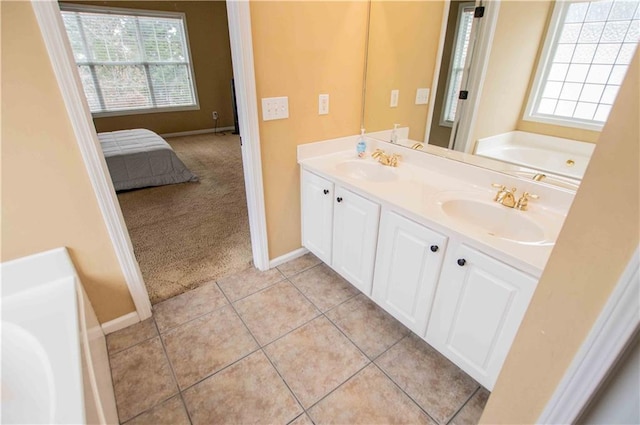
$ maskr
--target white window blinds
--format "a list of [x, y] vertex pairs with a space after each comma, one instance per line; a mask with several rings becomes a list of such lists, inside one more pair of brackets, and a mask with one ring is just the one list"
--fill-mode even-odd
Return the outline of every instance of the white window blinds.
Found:
[[93, 9], [81, 10], [77, 6], [69, 7], [63, 5], [62, 15], [87, 99], [92, 113], [169, 108], [197, 107], [197, 102], [183, 16], [174, 14], [162, 16], [153, 12], [153, 16], [144, 15], [141, 11], [128, 12]]

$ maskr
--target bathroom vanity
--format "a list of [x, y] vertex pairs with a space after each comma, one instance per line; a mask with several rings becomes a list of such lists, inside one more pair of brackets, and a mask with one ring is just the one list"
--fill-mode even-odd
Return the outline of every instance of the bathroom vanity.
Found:
[[[298, 146], [298, 160], [301, 169], [302, 244], [362, 292], [487, 388], [492, 389], [530, 301], [573, 198], [572, 192], [433, 155], [428, 155], [369, 139], [366, 159], [358, 159], [355, 152], [356, 136]], [[529, 201], [528, 210], [518, 210], [493, 202], [497, 192], [492, 183], [517, 188], [516, 198], [525, 191], [537, 195], [539, 199]], [[369, 156], [377, 148], [402, 155], [398, 167], [383, 166]]]

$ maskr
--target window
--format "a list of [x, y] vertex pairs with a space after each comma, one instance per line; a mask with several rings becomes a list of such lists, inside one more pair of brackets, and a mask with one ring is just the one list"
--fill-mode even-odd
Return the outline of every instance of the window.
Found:
[[599, 130], [606, 121], [640, 37], [640, 0], [602, 0], [589, 2], [556, 2], [556, 6], [524, 119], [580, 128]]
[[452, 127], [455, 120], [458, 103], [458, 94], [460, 89], [465, 68], [466, 59], [469, 46], [474, 15], [475, 7], [474, 3], [460, 3], [457, 21], [454, 42], [454, 46], [451, 59], [445, 94], [445, 99], [443, 103], [443, 112], [441, 116], [441, 125]]
[[180, 13], [157, 12], [81, 6], [62, 4], [62, 16], [91, 112], [95, 115], [119, 115], [167, 110], [198, 109], [198, 105], [185, 27], [185, 16]]

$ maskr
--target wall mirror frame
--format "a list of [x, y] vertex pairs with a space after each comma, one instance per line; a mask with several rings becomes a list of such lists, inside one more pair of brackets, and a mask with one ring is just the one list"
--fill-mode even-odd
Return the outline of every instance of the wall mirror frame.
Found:
[[[576, 190], [599, 136], [600, 130], [556, 125], [528, 120], [525, 113], [530, 102], [540, 63], [545, 61], [551, 38], [560, 43], [560, 31], [552, 23], [567, 15], [570, 2], [499, 0], [459, 0], [400, 2], [372, 0], [370, 6], [362, 124], [369, 136], [385, 141], [398, 140], [398, 144], [408, 148], [420, 141], [419, 150], [527, 179], [535, 178], [560, 188]], [[610, 4], [613, 11], [620, 2], [634, 6], [628, 26], [635, 28], [640, 24], [640, 3], [636, 0], [600, 0], [598, 4]], [[458, 94], [461, 89], [468, 92], [467, 100], [454, 102], [455, 119], [448, 123], [442, 117], [452, 109], [447, 103], [447, 95]], [[469, 26], [469, 14], [475, 12], [475, 7], [483, 7], [483, 17], [470, 17], [473, 24]], [[586, 6], [583, 20], [588, 22], [591, 11], [587, 12], [590, 3], [585, 1]], [[512, 144], [524, 145], [522, 151], [516, 151]], [[456, 77], [458, 86], [447, 92]], [[630, 45], [628, 33], [621, 46]], [[392, 136], [394, 124], [399, 128]]]

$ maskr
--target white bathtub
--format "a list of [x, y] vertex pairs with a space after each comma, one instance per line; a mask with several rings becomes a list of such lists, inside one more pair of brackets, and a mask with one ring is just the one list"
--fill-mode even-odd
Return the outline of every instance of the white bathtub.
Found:
[[575, 179], [582, 179], [592, 154], [595, 144], [573, 140], [518, 131], [514, 131], [477, 140], [475, 151], [476, 155], [482, 156], [532, 168], [544, 172]]

